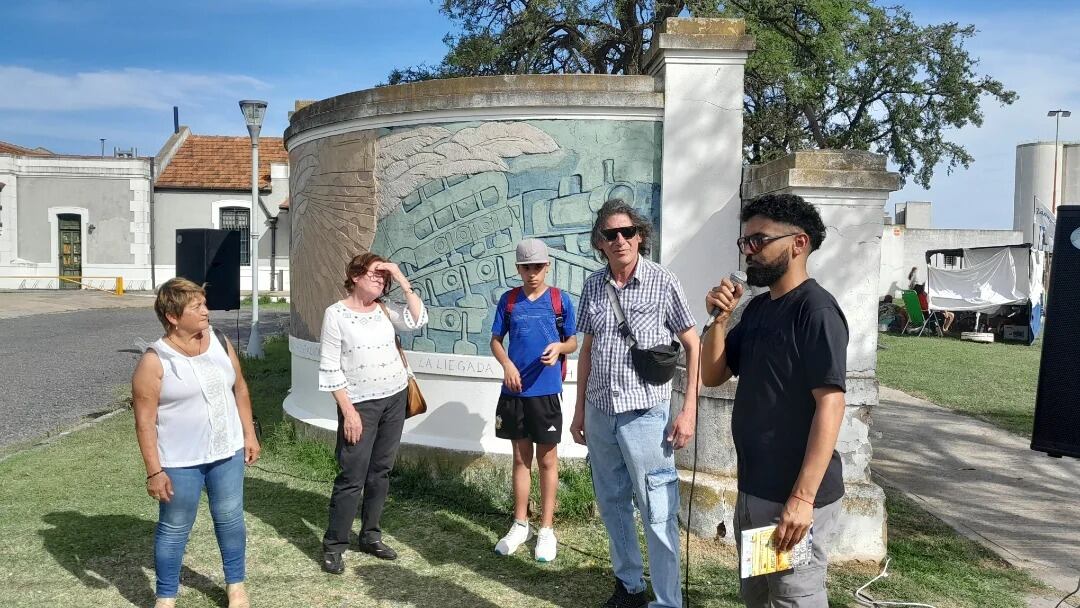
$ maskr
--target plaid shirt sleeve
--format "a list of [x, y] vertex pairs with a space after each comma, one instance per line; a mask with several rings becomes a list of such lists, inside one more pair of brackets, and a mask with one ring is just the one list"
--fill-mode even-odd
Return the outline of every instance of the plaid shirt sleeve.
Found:
[[668, 329], [678, 335], [688, 329], [695, 327], [696, 323], [687, 301], [680, 283], [677, 278], [672, 277], [669, 287], [669, 295], [668, 299], [669, 305], [665, 323]]
[[576, 321], [577, 321], [576, 331], [585, 334], [595, 334], [595, 329], [592, 325], [589, 313], [588, 315], [590, 303], [593, 298], [591, 285], [592, 281], [586, 280], [578, 304]]

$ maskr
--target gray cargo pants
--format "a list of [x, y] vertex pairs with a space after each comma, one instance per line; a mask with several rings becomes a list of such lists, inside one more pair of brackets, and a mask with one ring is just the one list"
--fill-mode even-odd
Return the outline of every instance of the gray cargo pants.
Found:
[[[835, 530], [842, 500], [838, 500], [813, 511], [813, 557], [809, 564], [792, 570], [742, 579], [740, 583], [740, 596], [747, 608], [829, 608], [825, 584], [827, 564], [827, 543]], [[735, 538], [741, 552], [741, 531], [777, 523], [785, 505], [739, 492], [734, 516]]]

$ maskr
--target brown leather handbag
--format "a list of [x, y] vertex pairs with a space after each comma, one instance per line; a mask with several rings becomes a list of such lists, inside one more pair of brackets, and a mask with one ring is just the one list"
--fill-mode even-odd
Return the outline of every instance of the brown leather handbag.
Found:
[[404, 366], [408, 375], [406, 414], [406, 418], [425, 413], [427, 409], [426, 401], [410, 368], [401, 345], [400, 337], [395, 336], [396, 344]]
[[[395, 329], [395, 343], [404, 367], [408, 376], [406, 412], [406, 418], [425, 413], [427, 409], [426, 401], [412, 372], [402, 347], [400, 338], [397, 334]], [[388, 320], [390, 316], [385, 303], [379, 302]]]

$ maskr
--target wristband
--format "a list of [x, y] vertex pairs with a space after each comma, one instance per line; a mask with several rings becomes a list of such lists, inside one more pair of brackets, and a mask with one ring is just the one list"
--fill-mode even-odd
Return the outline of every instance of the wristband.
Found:
[[809, 505], [813, 508], [814, 507], [814, 503], [798, 496], [792, 493], [791, 497], [803, 502]]
[[162, 469], [146, 477], [146, 481], [148, 481], [154, 477], [160, 474], [164, 473], [164, 469]]

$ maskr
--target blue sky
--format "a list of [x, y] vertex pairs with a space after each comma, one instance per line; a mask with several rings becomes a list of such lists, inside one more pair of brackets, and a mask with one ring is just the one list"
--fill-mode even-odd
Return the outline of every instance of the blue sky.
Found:
[[[179, 105], [181, 122], [201, 134], [246, 134], [236, 101], [251, 96], [271, 102], [263, 134], [279, 135], [287, 125], [287, 114], [296, 99], [318, 99], [380, 84], [391, 69], [423, 62], [436, 63], [446, 51], [441, 39], [451, 25], [428, 0], [103, 0], [4, 0], [4, 26], [0, 41], [0, 140], [72, 154], [97, 154], [104, 136], [107, 149], [137, 147], [141, 154], [154, 154], [172, 131], [172, 105]], [[1053, 121], [1045, 116], [1047, 108], [1080, 109], [1080, 51], [1071, 43], [1080, 27], [1080, 5], [1046, 0], [1022, 3], [993, 0], [917, 1], [903, 3], [921, 23], [956, 21], [974, 24], [981, 31], [968, 47], [982, 62], [980, 68], [1020, 94], [1020, 100], [1006, 109], [987, 102], [984, 127], [964, 129], [952, 135], [977, 157], [971, 168], [947, 176], [941, 168], [929, 192], [911, 183], [889, 201], [932, 200], [935, 227], [1011, 228], [1015, 144], [1053, 137]], [[1080, 139], [1080, 116], [1062, 121], [1062, 140]]]

